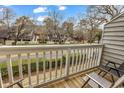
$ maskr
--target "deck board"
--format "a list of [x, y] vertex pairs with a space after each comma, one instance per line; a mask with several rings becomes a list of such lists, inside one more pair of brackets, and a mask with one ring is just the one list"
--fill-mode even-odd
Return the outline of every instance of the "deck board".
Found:
[[[81, 88], [81, 86], [86, 82], [81, 79], [84, 75], [85, 77], [85, 74], [83, 73], [80, 74], [79, 74], [75, 76], [68, 78], [68, 79], [56, 82], [53, 83], [49, 85], [49, 84], [45, 87], [49, 88]], [[108, 76], [107, 74], [106, 78], [111, 81], [109, 74]], [[88, 85], [84, 86], [87, 88], [92, 88]], [[97, 72], [98, 72], [98, 70], [94, 71]], [[89, 72], [88, 71], [88, 73], [89, 73]]]
[[81, 73], [82, 74], [80, 74], [77, 76], [69, 78], [60, 82], [61, 81], [54, 83], [50, 84], [49, 86], [49, 84], [45, 87], [50, 88], [81, 88], [81, 87], [84, 83], [81, 79], [82, 75], [83, 76], [85, 75]]

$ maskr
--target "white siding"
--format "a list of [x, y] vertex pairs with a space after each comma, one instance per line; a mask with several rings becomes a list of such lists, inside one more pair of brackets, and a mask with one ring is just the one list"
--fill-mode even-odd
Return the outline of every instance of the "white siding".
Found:
[[114, 61], [113, 62], [122, 64], [124, 61], [124, 14], [122, 14], [107, 24], [105, 25], [104, 30], [103, 37], [103, 41], [104, 47], [101, 62], [102, 60], [102, 64], [104, 64], [108, 61], [106, 60], [110, 61]]

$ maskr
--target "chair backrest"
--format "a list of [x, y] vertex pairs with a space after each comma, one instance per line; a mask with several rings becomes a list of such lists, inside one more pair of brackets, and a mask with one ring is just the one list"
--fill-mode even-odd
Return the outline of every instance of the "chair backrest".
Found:
[[124, 83], [124, 75], [122, 75], [115, 83], [112, 87], [112, 88], [116, 88], [123, 83]]
[[124, 70], [124, 61], [119, 67], [119, 69]]

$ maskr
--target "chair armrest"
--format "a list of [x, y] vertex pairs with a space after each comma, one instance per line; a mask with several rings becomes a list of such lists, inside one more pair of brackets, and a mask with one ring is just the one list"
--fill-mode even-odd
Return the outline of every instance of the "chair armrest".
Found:
[[116, 68], [112, 68], [110, 69], [115, 70], [119, 72], [124, 74], [124, 71], [120, 69]]
[[[106, 72], [104, 73], [108, 74], [112, 76], [116, 76], [114, 75], [110, 72], [102, 68], [98, 67], [101, 73], [102, 72]], [[110, 67], [110, 69], [111, 69], [111, 68]]]
[[121, 65], [121, 64], [113, 62], [114, 61], [107, 61], [112, 64]]
[[107, 62], [105, 66], [105, 67], [109, 65], [110, 64], [112, 64], [116, 69], [116, 65], [119, 65], [120, 67], [121, 64], [113, 62], [114, 61], [108, 61], [107, 59]]
[[6, 87], [8, 88], [13, 86], [14, 85], [19, 83], [25, 79], [20, 79], [16, 81], [8, 86]]

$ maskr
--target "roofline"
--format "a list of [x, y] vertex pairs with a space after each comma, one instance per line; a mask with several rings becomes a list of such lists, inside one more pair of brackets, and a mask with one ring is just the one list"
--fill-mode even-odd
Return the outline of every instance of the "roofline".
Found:
[[123, 12], [119, 14], [113, 18], [108, 22], [103, 26], [105, 26], [111, 22], [119, 17], [124, 14], [124, 12]]

